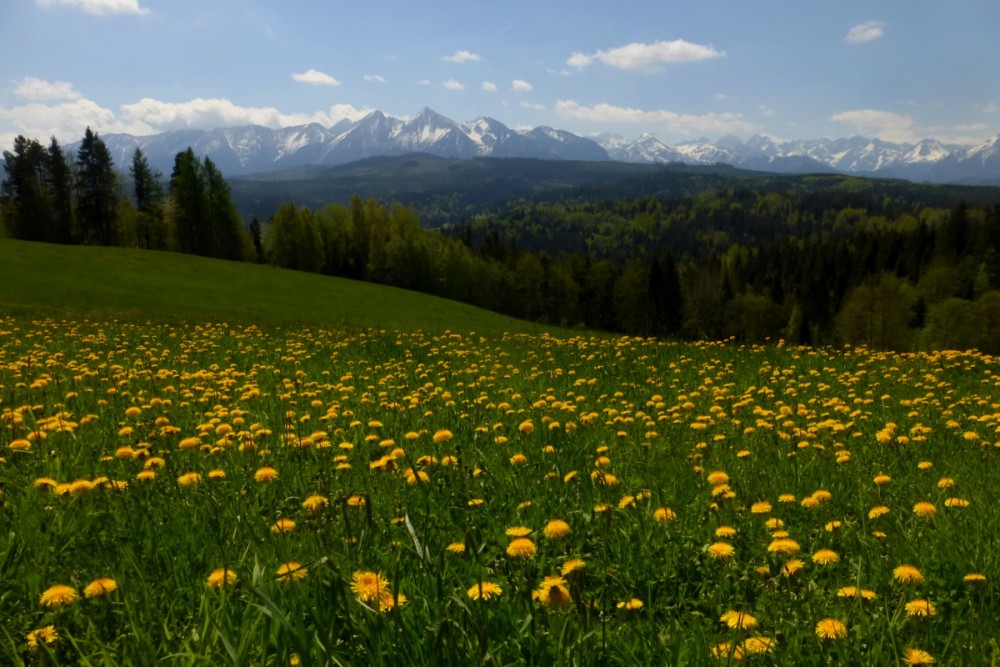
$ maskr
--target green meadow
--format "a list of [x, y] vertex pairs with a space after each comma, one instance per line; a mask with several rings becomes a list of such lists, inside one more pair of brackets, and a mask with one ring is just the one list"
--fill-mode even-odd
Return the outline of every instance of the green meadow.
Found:
[[550, 331], [437, 299], [371, 285], [165, 253], [1, 242], [0, 265], [0, 664], [31, 665], [523, 665], [833, 665], [992, 665], [1000, 663], [1000, 557], [995, 547], [1000, 528], [1000, 369], [995, 358], [975, 352], [892, 354], [866, 350], [676, 342]]

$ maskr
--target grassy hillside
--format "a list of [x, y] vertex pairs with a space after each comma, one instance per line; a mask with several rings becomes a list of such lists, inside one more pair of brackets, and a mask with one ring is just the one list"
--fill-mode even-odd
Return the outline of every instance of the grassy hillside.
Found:
[[382, 327], [408, 331], [473, 331], [485, 333], [540, 331], [540, 327], [452, 301], [394, 288], [279, 269], [273, 267], [222, 261], [171, 253], [110, 248], [67, 246], [0, 239], [0, 313], [70, 316], [106, 316], [163, 321], [203, 320], [284, 325], [300, 325]]

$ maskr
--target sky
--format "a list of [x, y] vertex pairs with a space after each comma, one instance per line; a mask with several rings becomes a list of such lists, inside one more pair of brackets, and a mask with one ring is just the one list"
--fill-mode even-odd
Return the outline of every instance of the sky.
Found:
[[830, 3], [805, 0], [533, 0], [419, 0], [0, 0], [0, 146], [8, 148], [17, 134], [45, 141], [52, 135], [65, 143], [79, 139], [87, 126], [100, 133], [152, 134], [182, 128], [206, 129], [254, 124], [276, 127], [318, 122], [326, 126], [376, 110], [404, 119], [428, 107], [460, 123], [487, 115], [513, 128], [549, 126], [587, 136], [610, 131], [631, 139], [648, 132], [669, 143], [764, 134], [783, 140], [862, 135], [900, 143], [931, 137], [950, 143], [975, 144], [1000, 133], [1000, 2], [996, 0], [839, 0]]

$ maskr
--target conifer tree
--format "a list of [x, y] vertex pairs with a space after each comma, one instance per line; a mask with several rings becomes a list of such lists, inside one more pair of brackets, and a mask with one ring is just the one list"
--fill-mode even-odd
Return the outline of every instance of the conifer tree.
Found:
[[86, 242], [101, 245], [112, 245], [116, 242], [117, 180], [111, 155], [105, 143], [88, 127], [77, 154], [77, 177], [76, 182], [78, 219], [83, 238]]
[[56, 138], [52, 137], [47, 153], [48, 186], [52, 224], [51, 231], [51, 240], [58, 243], [72, 243], [74, 239], [73, 196], [73, 175], [66, 156]]

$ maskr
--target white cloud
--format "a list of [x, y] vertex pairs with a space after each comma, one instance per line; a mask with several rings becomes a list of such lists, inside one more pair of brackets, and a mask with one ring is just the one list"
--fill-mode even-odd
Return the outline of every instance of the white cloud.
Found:
[[141, 124], [131, 125], [120, 120], [112, 110], [102, 107], [92, 100], [80, 98], [72, 101], [55, 104], [33, 103], [9, 108], [0, 106], [0, 120], [13, 125], [17, 133], [39, 140], [54, 136], [62, 142], [74, 141], [81, 137], [88, 126], [98, 133], [119, 132], [149, 133], [150, 128]]
[[765, 116], [769, 117], [774, 115], [775, 111], [766, 105], [761, 103], [758, 108], [759, 113]]
[[981, 109], [983, 113], [996, 113], [998, 110], [998, 105], [994, 102], [990, 102], [985, 105]]
[[526, 81], [516, 79], [512, 81], [512, 90], [519, 92], [529, 92], [533, 90], [533, 86]]
[[523, 108], [534, 110], [544, 110], [546, 109], [545, 105], [537, 103], [533, 103], [525, 101], [521, 101], [520, 106]]
[[873, 136], [890, 142], [911, 142], [919, 139], [915, 130], [913, 117], [907, 115], [872, 109], [858, 109], [839, 113], [832, 116], [831, 120], [852, 125], [856, 131], [867, 136]]
[[428, 79], [421, 79], [414, 82], [418, 85], [425, 86], [431, 85], [432, 81]]
[[40, 7], [67, 6], [77, 8], [86, 13], [97, 15], [128, 14], [144, 15], [149, 13], [149, 9], [141, 7], [138, 0], [36, 0]]
[[565, 118], [607, 124], [614, 123], [664, 127], [671, 134], [688, 136], [707, 134], [722, 135], [732, 133], [751, 133], [758, 130], [758, 126], [744, 119], [742, 115], [733, 113], [685, 114], [664, 110], [643, 110], [625, 107], [619, 107], [603, 103], [588, 107], [571, 100], [558, 100], [555, 106], [556, 114]]
[[340, 85], [340, 81], [328, 74], [312, 68], [303, 73], [294, 73], [291, 75], [292, 79], [298, 82], [311, 85], [334, 86]]
[[73, 88], [72, 84], [62, 81], [48, 81], [33, 77], [26, 77], [15, 86], [15, 94], [21, 98], [33, 101], [66, 100], [78, 99], [83, 96]]
[[385, 83], [386, 79], [380, 75], [376, 74], [365, 74], [363, 79], [367, 82]]
[[488, 81], [484, 81], [481, 85], [481, 90], [489, 92], [496, 92], [498, 88], [496, 84], [492, 82]]
[[454, 79], [448, 79], [447, 81], [443, 82], [442, 86], [448, 90], [452, 90], [459, 91], [464, 89], [464, 85], [456, 80]]
[[632, 43], [605, 51], [601, 50], [589, 55], [575, 51], [567, 61], [567, 65], [579, 69], [589, 66], [596, 60], [613, 67], [624, 70], [655, 70], [656, 65], [691, 62], [725, 56], [724, 52], [716, 50], [713, 46], [697, 44], [681, 39], [670, 41], [658, 41], [654, 43]]
[[482, 58], [479, 55], [467, 50], [460, 50], [450, 56], [446, 56], [442, 59], [446, 61], [460, 64], [471, 61], [478, 61]]
[[849, 31], [844, 40], [849, 43], [863, 43], [875, 40], [883, 36], [885, 26], [884, 22], [876, 20], [870, 20], [854, 26]]

